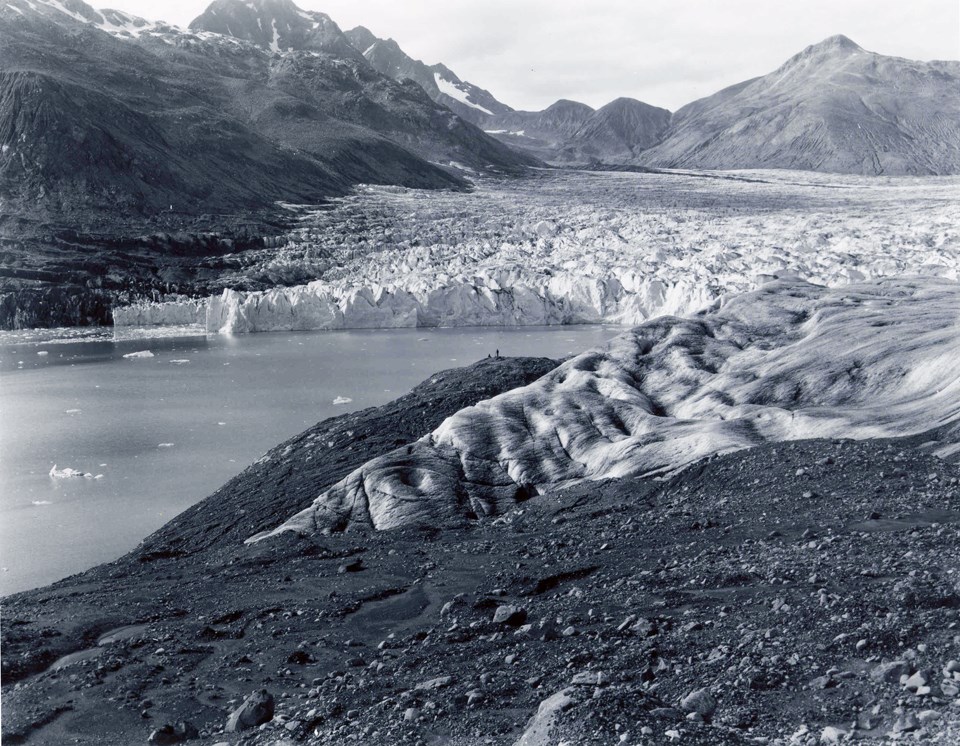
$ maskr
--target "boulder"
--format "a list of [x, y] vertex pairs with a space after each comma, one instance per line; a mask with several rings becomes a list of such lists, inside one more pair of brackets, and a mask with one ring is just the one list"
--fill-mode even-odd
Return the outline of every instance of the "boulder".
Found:
[[526, 621], [527, 615], [527, 611], [522, 607], [511, 605], [503, 605], [498, 607], [494, 615], [493, 622], [496, 624], [501, 624], [513, 627], [520, 627]]
[[896, 660], [879, 664], [871, 671], [870, 676], [873, 680], [889, 683], [900, 683], [901, 676], [910, 674], [910, 666], [905, 660]]
[[680, 705], [681, 709], [690, 713], [696, 713], [705, 719], [709, 719], [713, 714], [717, 707], [717, 702], [707, 689], [700, 689], [690, 693], [680, 701]]
[[168, 723], [153, 731], [148, 738], [148, 743], [157, 746], [168, 746], [199, 738], [199, 731], [192, 723], [185, 721], [179, 721], [173, 725]]
[[229, 733], [236, 732], [256, 727], [273, 719], [274, 713], [274, 697], [266, 690], [255, 691], [245, 699], [242, 705], [235, 710], [229, 717], [225, 730]]

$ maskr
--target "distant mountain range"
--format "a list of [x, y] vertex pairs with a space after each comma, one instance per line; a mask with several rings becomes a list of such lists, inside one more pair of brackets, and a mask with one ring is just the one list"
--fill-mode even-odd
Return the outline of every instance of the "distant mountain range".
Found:
[[363, 26], [345, 33], [357, 50], [379, 71], [398, 80], [410, 79], [418, 83], [429, 95], [505, 143], [555, 165], [637, 165], [707, 169], [784, 168], [879, 175], [960, 173], [960, 61], [920, 62], [868, 52], [843, 35], [831, 37], [800, 52], [771, 74], [746, 81], [685, 106], [675, 113], [629, 98], [620, 98], [597, 110], [576, 101], [561, 100], [542, 111], [515, 111], [482, 88], [462, 79], [443, 65], [429, 66], [406, 55], [394, 40], [381, 40]]
[[597, 109], [564, 99], [539, 112], [515, 111], [486, 90], [460, 78], [446, 66], [413, 60], [393, 39], [380, 39], [363, 26], [344, 32], [324, 13], [300, 10], [291, 0], [217, 0], [185, 30], [114, 11], [97, 11], [80, 0], [5, 0], [0, 12], [0, 199], [8, 212], [62, 219], [91, 208], [137, 214], [234, 212], [270, 206], [277, 201], [313, 202], [362, 182], [432, 188], [462, 186], [465, 171], [517, 172], [542, 161], [563, 165], [630, 165], [695, 168], [792, 168], [867, 174], [939, 174], [960, 172], [960, 62], [918, 62], [867, 52], [842, 35], [807, 48], [771, 74], [741, 83], [671, 112], [624, 97]]

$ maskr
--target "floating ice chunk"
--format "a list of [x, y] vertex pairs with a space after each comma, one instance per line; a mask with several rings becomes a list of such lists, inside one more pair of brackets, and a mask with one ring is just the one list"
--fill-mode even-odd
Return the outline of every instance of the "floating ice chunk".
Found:
[[56, 464], [54, 464], [49, 473], [50, 478], [57, 479], [63, 479], [79, 477], [92, 476], [84, 473], [84, 472], [70, 468], [58, 469]]
[[35, 353], [39, 356], [46, 356], [50, 353], [48, 351], [42, 350]]
[[335, 405], [340, 405], [349, 403], [353, 401], [350, 397], [339, 396], [334, 399], [332, 403]]
[[155, 355], [149, 350], [145, 350], [136, 352], [124, 354], [122, 358], [128, 359], [151, 358]]
[[78, 408], [73, 408], [71, 409], [65, 410], [66, 415], [67, 414], [78, 414], [82, 412], [82, 410]]
[[175, 359], [173, 360], [169, 360], [170, 364], [178, 365], [182, 365], [190, 363], [190, 359]]
[[51, 505], [52, 503], [51, 501], [45, 500], [35, 500], [31, 502], [33, 505], [38, 506]]
[[104, 478], [104, 474], [97, 474], [94, 478], [95, 480], [99, 480]]
[[162, 443], [158, 444], [159, 449], [160, 448], [169, 448], [174, 447], [175, 443], [164, 442], [166, 443]]

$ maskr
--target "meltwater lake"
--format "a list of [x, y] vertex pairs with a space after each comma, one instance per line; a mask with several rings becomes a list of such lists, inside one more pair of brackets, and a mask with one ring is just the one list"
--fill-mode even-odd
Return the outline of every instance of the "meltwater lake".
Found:
[[[122, 555], [178, 513], [208, 495], [272, 447], [324, 418], [383, 403], [402, 395], [437, 370], [465, 365], [489, 354], [563, 357], [597, 346], [623, 330], [614, 326], [370, 330], [266, 333], [233, 337], [201, 334], [134, 339], [113, 338], [107, 329], [76, 339], [77, 332], [0, 332], [0, 596], [37, 587]], [[81, 471], [90, 477], [51, 478], [52, 467]], [[123, 357], [148, 352], [153, 356]]]

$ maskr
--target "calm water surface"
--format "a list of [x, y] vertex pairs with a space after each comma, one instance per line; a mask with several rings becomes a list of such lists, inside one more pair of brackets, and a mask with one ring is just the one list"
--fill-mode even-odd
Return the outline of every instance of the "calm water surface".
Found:
[[[43, 585], [121, 555], [175, 515], [207, 495], [278, 443], [326, 417], [387, 402], [403, 394], [436, 370], [468, 364], [499, 349], [502, 355], [566, 356], [596, 346], [623, 330], [617, 327], [581, 326], [508, 329], [419, 329], [255, 334], [235, 337], [197, 335], [122, 341], [99, 338], [68, 342], [51, 333], [2, 333], [0, 344], [0, 595]], [[103, 477], [54, 479], [48, 475], [53, 465]], [[149, 350], [154, 357], [124, 358], [124, 354]]]

